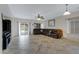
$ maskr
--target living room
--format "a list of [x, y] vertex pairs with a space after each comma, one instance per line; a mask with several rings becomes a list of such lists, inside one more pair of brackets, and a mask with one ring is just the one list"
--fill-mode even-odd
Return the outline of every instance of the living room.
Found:
[[[61, 50], [65, 48], [63, 47], [64, 48], [59, 48], [60, 49], [55, 51], [54, 49], [53, 51], [53, 47], [55, 47], [57, 49], [59, 49], [57, 47], [54, 46], [51, 48], [52, 43], [54, 41], [51, 41], [52, 39], [58, 41], [55, 43], [53, 44], [56, 44], [58, 43], [58, 46], [59, 45], [64, 40], [67, 40], [71, 42], [75, 42], [75, 43], [71, 43], [71, 44], [66, 41], [68, 44], [73, 45], [73, 44], [78, 43], [79, 39], [79, 25], [78, 27], [79, 23], [79, 12], [78, 10], [79, 4], [20, 4], [16, 5], [18, 4], [12, 5], [14, 4], [1, 4], [0, 7], [0, 11], [1, 15], [0, 20], [0, 26], [2, 29], [0, 29], [0, 33], [2, 33], [0, 36], [0, 39], [2, 39], [0, 42], [1, 48], [0, 50], [2, 51], [2, 45], [3, 43], [1, 41], [4, 39], [2, 38], [3, 32], [1, 32], [4, 30], [1, 30], [6, 26], [2, 27], [3, 23], [3, 20], [10, 20], [11, 24], [10, 25], [10, 32], [11, 42], [8, 44], [10, 45], [13, 41], [15, 38], [15, 42], [18, 38], [16, 38], [22, 36], [21, 34], [21, 33], [25, 35], [25, 36], [29, 36], [31, 37], [30, 39], [34, 39], [32, 38], [36, 39], [36, 43], [34, 40], [32, 43], [34, 42], [34, 45], [33, 43], [31, 48], [34, 47], [32, 52], [29, 52], [27, 53], [31, 53], [33, 52], [34, 54], [36, 53], [40, 54], [39, 53], [43, 54], [46, 53], [44, 54], [50, 53], [48, 54], [53, 53], [66, 53], [70, 51], [70, 53], [79, 53], [78, 51], [79, 47], [79, 45], [77, 45], [77, 48], [75, 44], [75, 46], [76, 48], [75, 48], [71, 46], [70, 47], [72, 48], [69, 48], [73, 50], [72, 51], [68, 50], [69, 51], [65, 51]], [[7, 46], [5, 50], [3, 50], [4, 55], [5, 53], [9, 53], [13, 54], [14, 53], [19, 54], [18, 50], [22, 52], [19, 53], [25, 53], [25, 51], [22, 51], [25, 49], [20, 49], [22, 50], [18, 49], [16, 50], [13, 46], [12, 44], [10, 47], [12, 47], [11, 49], [9, 50], [6, 50], [10, 48], [8, 47]], [[43, 44], [43, 43], [41, 43], [37, 44], [39, 41], [38, 42], [39, 38], [41, 40], [46, 40], [42, 42], [48, 42], [46, 43], [47, 45], [44, 44], [44, 47]], [[66, 15], [63, 14], [67, 11], [71, 13]], [[23, 39], [23, 36], [21, 40], [22, 41], [22, 43], [22, 44], [24, 43]], [[27, 40], [25, 38], [24, 40], [26, 40], [27, 42], [28, 39], [28, 37], [24, 37], [27, 38]], [[39, 52], [41, 51], [38, 50], [42, 50], [42, 49], [46, 51]], [[22, 31], [23, 29], [22, 33], [20, 30], [22, 26]], [[28, 33], [27, 35], [26, 33], [26, 29]], [[12, 53], [12, 50], [11, 50], [13, 48], [13, 49], [14, 49]], [[35, 44], [36, 45], [38, 46], [36, 48]], [[52, 49], [50, 51], [49, 48], [50, 48]], [[45, 52], [47, 51], [49, 50], [49, 52]], [[26, 45], [28, 42], [25, 43]], [[24, 45], [22, 45], [22, 46], [26, 46]], [[59, 43], [57, 42], [60, 42], [60, 43]], [[59, 46], [60, 47], [62, 45]], [[18, 46], [16, 47], [18, 48]], [[26, 47], [22, 47], [24, 48]], [[45, 50], [46, 48], [47, 50]], [[27, 49], [26, 51], [28, 51]], [[33, 51], [35, 51], [34, 53]], [[9, 28], [9, 25], [8, 26]], [[18, 41], [17, 42], [18, 44]], [[75, 50], [76, 49], [78, 50]]]

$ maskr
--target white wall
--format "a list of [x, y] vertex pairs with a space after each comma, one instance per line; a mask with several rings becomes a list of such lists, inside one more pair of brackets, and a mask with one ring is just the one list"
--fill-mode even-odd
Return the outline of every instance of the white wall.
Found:
[[0, 53], [2, 53], [2, 23], [1, 14], [0, 17]]
[[63, 31], [64, 36], [66, 37], [67, 31], [67, 22], [65, 18], [63, 17], [59, 17], [61, 18], [56, 18], [55, 23], [55, 28], [58, 29], [62, 29]]
[[55, 28], [60, 29], [62, 29], [64, 34], [64, 37], [68, 37], [68, 34], [72, 35], [70, 34], [70, 30], [69, 21], [68, 19], [71, 19], [77, 17], [78, 17], [78, 21], [79, 19], [79, 12], [73, 12], [75, 13], [71, 13], [71, 15], [65, 16], [61, 15], [63, 16], [57, 17], [55, 19]]

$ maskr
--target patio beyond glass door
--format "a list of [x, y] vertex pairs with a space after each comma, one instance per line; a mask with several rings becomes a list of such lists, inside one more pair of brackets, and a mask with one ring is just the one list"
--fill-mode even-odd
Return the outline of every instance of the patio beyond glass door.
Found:
[[20, 35], [28, 35], [28, 24], [25, 24], [21, 23], [20, 26]]

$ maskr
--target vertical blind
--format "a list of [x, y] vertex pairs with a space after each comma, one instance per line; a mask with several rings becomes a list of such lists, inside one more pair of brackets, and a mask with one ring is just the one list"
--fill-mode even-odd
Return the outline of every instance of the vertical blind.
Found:
[[70, 27], [71, 33], [79, 34], [79, 21], [72, 21], [70, 22], [70, 26], [71, 28]]

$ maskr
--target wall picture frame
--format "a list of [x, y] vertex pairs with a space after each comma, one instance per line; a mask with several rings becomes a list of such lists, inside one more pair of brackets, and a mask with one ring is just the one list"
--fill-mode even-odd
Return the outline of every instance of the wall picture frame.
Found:
[[50, 19], [52, 20], [48, 20], [48, 26], [51, 27], [55, 27], [55, 19]]

